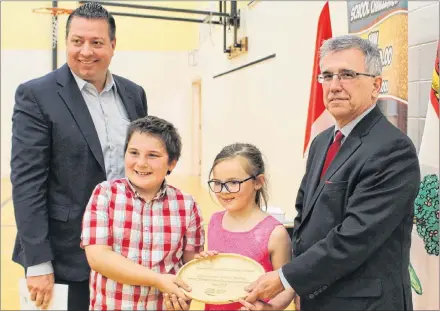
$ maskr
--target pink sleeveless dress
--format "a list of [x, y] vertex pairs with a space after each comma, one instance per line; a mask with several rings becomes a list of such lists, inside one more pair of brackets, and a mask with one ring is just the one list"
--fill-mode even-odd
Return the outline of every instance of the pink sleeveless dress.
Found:
[[[269, 238], [275, 227], [282, 224], [272, 216], [268, 216], [258, 223], [254, 228], [249, 231], [243, 232], [233, 232], [223, 229], [222, 224], [223, 217], [226, 211], [222, 211], [213, 214], [208, 227], [208, 249], [217, 251], [220, 253], [236, 253], [253, 259], [262, 265], [266, 272], [274, 271], [270, 258], [268, 247]], [[205, 304], [205, 310], [238, 310], [243, 306], [239, 303], [230, 303], [221, 305]]]

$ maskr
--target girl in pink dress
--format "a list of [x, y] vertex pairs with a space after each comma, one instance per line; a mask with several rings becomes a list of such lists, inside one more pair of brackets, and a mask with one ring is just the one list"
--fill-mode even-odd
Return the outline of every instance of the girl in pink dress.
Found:
[[[279, 269], [291, 260], [292, 252], [290, 238], [284, 226], [274, 218], [263, 211], [261, 207], [267, 207], [267, 185], [265, 177], [265, 167], [261, 152], [254, 146], [250, 144], [237, 143], [225, 147], [216, 157], [209, 176], [213, 178], [208, 183], [210, 190], [214, 192], [219, 202], [225, 210], [213, 214], [210, 220], [208, 228], [208, 251], [201, 253], [194, 258], [212, 256], [218, 253], [234, 253], [246, 256], [253, 259], [261, 264], [267, 272]], [[254, 310], [283, 310], [288, 306], [294, 297], [293, 289], [288, 289], [269, 301], [259, 301], [253, 306], [244, 301], [220, 305], [206, 304], [205, 310], [246, 310], [250, 308]], [[180, 303], [173, 297], [165, 297], [166, 305], [169, 310], [183, 310], [188, 309], [188, 303]]]

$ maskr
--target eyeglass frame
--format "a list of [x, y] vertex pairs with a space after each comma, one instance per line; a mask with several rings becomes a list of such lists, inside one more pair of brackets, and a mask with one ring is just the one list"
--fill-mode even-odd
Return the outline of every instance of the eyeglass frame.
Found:
[[[352, 73], [356, 75], [352, 78], [348, 79], [342, 79], [342, 81], [348, 81], [353, 80], [359, 76], [359, 75], [371, 77], [375, 78], [377, 75], [370, 74], [357, 72], [353, 70], [342, 70], [341, 72], [335, 73], [327, 73], [329, 74], [333, 75], [332, 76], [332, 80], [328, 81], [325, 81], [324, 78], [323, 73], [318, 74], [317, 79], [317, 81], [321, 84], [323, 84], [327, 82], [331, 83], [334, 79], [333, 78], [335, 75], [337, 76], [339, 81], [341, 81], [341, 74], [346, 73]], [[322, 81], [319, 80], [323, 79], [322, 80]]]
[[[255, 180], [256, 178], [257, 177], [252, 175], [247, 178], [240, 181], [241, 180], [231, 180], [224, 182], [222, 182], [218, 180], [212, 179], [207, 182], [210, 190], [215, 193], [221, 193], [223, 189], [223, 187], [230, 193], [236, 193], [240, 192], [241, 188], [241, 184], [247, 181], [252, 179]], [[238, 182], [238, 190], [234, 192], [230, 191], [227, 185], [226, 184], [230, 182]], [[213, 190], [210, 184], [212, 182], [219, 182], [221, 186], [220, 191], [217, 192]]]

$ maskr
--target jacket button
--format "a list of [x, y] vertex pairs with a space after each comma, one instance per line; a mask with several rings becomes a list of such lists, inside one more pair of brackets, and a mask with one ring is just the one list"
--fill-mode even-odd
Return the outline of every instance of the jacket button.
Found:
[[315, 296], [319, 295], [319, 293], [320, 292], [316, 291], [314, 293]]
[[315, 298], [314, 297], [314, 294], [310, 294], [308, 297], [311, 299]]
[[322, 288], [324, 290], [326, 290], [328, 288], [325, 284]]

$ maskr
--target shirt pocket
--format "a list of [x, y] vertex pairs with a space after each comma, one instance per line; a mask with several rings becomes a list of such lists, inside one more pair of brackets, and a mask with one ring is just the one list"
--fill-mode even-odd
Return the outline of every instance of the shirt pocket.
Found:
[[170, 227], [172, 228], [168, 232], [164, 232], [163, 238], [164, 250], [172, 252], [181, 249], [183, 249], [184, 237], [184, 236], [182, 228], [177, 228]]
[[131, 122], [130, 120], [124, 118], [120, 118], [115, 122], [114, 122], [112, 126], [114, 126], [116, 131], [115, 130], [114, 134], [119, 136], [117, 137], [119, 138], [125, 138], [121, 140], [119, 139], [119, 141], [122, 141], [125, 145], [125, 139], [128, 128]]
[[336, 182], [330, 181], [326, 181], [324, 185], [323, 191], [339, 191], [346, 190], [348, 187], [348, 181], [334, 181]]

